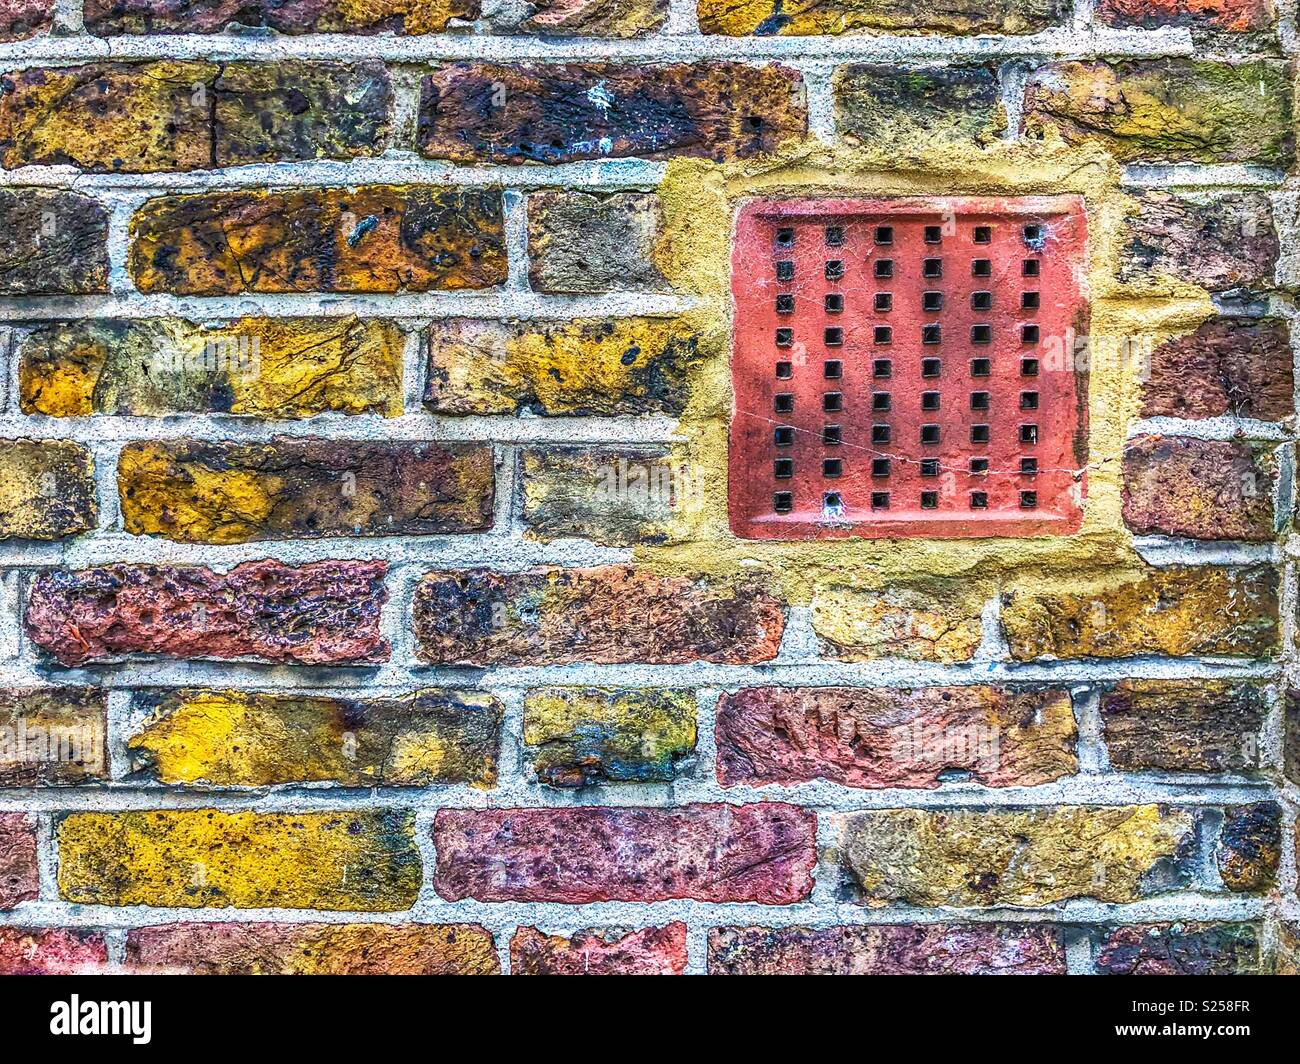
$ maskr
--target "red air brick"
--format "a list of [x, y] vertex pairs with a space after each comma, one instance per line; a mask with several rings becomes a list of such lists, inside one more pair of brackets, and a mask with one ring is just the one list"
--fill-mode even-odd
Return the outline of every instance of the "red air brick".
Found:
[[1087, 232], [1079, 197], [1003, 199], [938, 198], [885, 200], [755, 201], [741, 210], [731, 265], [736, 322], [732, 369], [735, 401], [730, 444], [730, 512], [733, 531], [748, 538], [807, 538], [857, 535], [963, 537], [1058, 534], [1076, 531], [1082, 518], [1085, 386], [1074, 365], [1075, 336], [1086, 334], [1086, 307], [1079, 290]]
[[446, 900], [591, 902], [617, 900], [644, 902], [688, 898], [702, 901], [789, 904], [809, 896], [816, 857], [816, 815], [799, 807], [773, 802], [746, 805], [700, 804], [671, 809], [589, 807], [558, 809], [439, 810], [433, 827], [438, 860], [433, 886]]

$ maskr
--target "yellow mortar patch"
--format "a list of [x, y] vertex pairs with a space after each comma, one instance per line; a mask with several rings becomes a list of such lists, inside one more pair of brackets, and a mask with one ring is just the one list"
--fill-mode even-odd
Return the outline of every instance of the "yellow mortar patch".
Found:
[[878, 594], [840, 587], [819, 588], [811, 603], [812, 626], [818, 637], [831, 644], [826, 653], [839, 660], [862, 661], [888, 656], [951, 663], [970, 660], [982, 639], [981, 610], [994, 591], [986, 585], [963, 586], [958, 594], [934, 588], [919, 592], [905, 588], [893, 588]]
[[[1121, 169], [1100, 147], [999, 141], [989, 146], [922, 148], [902, 165], [874, 150], [804, 144], [775, 159], [721, 165], [694, 159], [672, 159], [659, 190], [666, 224], [655, 252], [655, 263], [676, 289], [696, 298], [691, 317], [702, 338], [703, 359], [691, 381], [691, 397], [673, 441], [674, 460], [690, 463], [703, 490], [675, 513], [674, 543], [636, 547], [636, 562], [661, 573], [731, 575], [761, 567], [791, 603], [806, 604], [822, 583], [878, 589], [906, 577], [1077, 573], [1085, 569], [1142, 567], [1121, 517], [1121, 457], [1129, 421], [1138, 414], [1144, 358], [1158, 343], [1191, 332], [1215, 312], [1208, 291], [1171, 277], [1141, 290], [1125, 287], [1115, 275], [1125, 241], [1125, 219], [1138, 205], [1120, 189]], [[1089, 225], [1089, 265], [1085, 286], [1091, 313], [1087, 496], [1082, 528], [1072, 536], [974, 539], [855, 539], [828, 541], [748, 541], [732, 536], [727, 522], [727, 427], [731, 403], [729, 258], [718, 250], [731, 247], [736, 209], [747, 197], [1014, 196], [1081, 194]]]
[[69, 814], [57, 826], [59, 896], [69, 901], [89, 904], [251, 908], [276, 907], [352, 911], [400, 911], [416, 901], [422, 878], [421, 861], [414, 843], [413, 814], [370, 810], [329, 813], [266, 814], [198, 809], [138, 812]]

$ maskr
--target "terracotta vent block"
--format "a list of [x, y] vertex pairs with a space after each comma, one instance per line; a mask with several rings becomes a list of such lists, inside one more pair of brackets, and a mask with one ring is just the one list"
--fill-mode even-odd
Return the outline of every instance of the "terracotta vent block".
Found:
[[750, 538], [1027, 536], [1070, 533], [1080, 527], [1084, 490], [1086, 380], [1076, 358], [1076, 337], [1086, 336], [1086, 220], [1079, 196], [1004, 199], [948, 198], [876, 200], [750, 201], [739, 213], [732, 261], [735, 337], [732, 366], [735, 401], [730, 440], [730, 516], [734, 533]]

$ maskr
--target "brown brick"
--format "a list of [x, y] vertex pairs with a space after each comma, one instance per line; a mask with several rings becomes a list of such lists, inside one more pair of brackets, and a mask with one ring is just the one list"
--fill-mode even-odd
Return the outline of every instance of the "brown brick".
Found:
[[841, 136], [858, 146], [890, 153], [906, 150], [989, 144], [1007, 127], [996, 71], [990, 67], [931, 66], [902, 68], [892, 64], [864, 64], [841, 67], [836, 71], [834, 83], [837, 128]]
[[1098, 142], [1121, 162], [1248, 162], [1285, 168], [1294, 158], [1295, 141], [1290, 76], [1286, 63], [1262, 59], [1232, 64], [1179, 58], [1117, 62], [1064, 62], [1041, 66], [1030, 79], [1026, 91], [1022, 131], [1031, 137], [1059, 136], [1070, 142]]
[[1272, 0], [1099, 0], [1096, 10], [1098, 20], [1113, 26], [1153, 29], [1168, 26], [1182, 26], [1226, 32], [1246, 32], [1268, 29], [1276, 21], [1276, 12]]
[[1300, 785], [1300, 691], [1288, 689], [1285, 696], [1285, 730], [1283, 759], [1285, 776], [1290, 782]]
[[1137, 535], [1156, 534], [1198, 539], [1272, 540], [1275, 536], [1273, 496], [1277, 469], [1270, 447], [1234, 441], [1215, 441], [1184, 437], [1143, 436], [1128, 441], [1123, 454], [1123, 514], [1126, 525]]
[[775, 152], [806, 135], [807, 117], [803, 83], [798, 73], [782, 66], [720, 62], [653, 66], [625, 64], [510, 64], [457, 63], [438, 68], [423, 81], [418, 137], [420, 150], [427, 156], [466, 162], [562, 162], [588, 158], [698, 156], [721, 162]]
[[1101, 696], [1100, 707], [1106, 747], [1112, 769], [1122, 772], [1249, 772], [1261, 768], [1260, 733], [1268, 710], [1261, 686], [1244, 681], [1184, 680], [1124, 680]]
[[105, 690], [94, 688], [56, 688], [0, 689], [0, 787], [73, 784], [106, 780], [108, 776], [106, 741], [107, 725], [107, 696]]
[[578, 537], [613, 546], [666, 543], [676, 538], [671, 530], [674, 515], [695, 502], [697, 489], [690, 466], [674, 459], [666, 447], [579, 448], [554, 446], [528, 449], [522, 454], [523, 494], [523, 518], [531, 535], [546, 539]]
[[343, 318], [247, 318], [208, 326], [177, 318], [99, 319], [55, 323], [35, 328], [19, 347], [20, 400], [23, 412], [65, 417], [105, 414], [155, 416], [185, 413], [227, 413], [267, 418], [299, 418], [327, 412], [399, 415], [402, 411], [403, 332], [394, 323]]
[[48, 29], [51, 23], [54, 7], [54, 0], [0, 0], [0, 40], [10, 41], [31, 37]]
[[852, 815], [844, 826], [844, 862], [859, 883], [868, 904], [971, 907], [1009, 905], [1035, 907], [1075, 898], [1092, 898], [1106, 902], [1129, 902], [1187, 884], [1193, 871], [1196, 827], [1192, 813], [1148, 805], [1125, 807], [1065, 807], [1020, 809], [879, 810]]
[[479, 925], [402, 924], [220, 923], [179, 923], [130, 929], [127, 936], [125, 961], [129, 969], [146, 972], [222, 975], [500, 975], [500, 964], [491, 934]]
[[627, 932], [605, 929], [582, 930], [571, 936], [547, 935], [533, 927], [520, 927], [514, 932], [510, 947], [512, 975], [682, 975], [687, 962], [686, 924], [673, 923], [661, 928], [652, 927]]
[[270, 813], [195, 809], [66, 814], [57, 824], [59, 897], [76, 904], [139, 905], [198, 908], [282, 908], [391, 913], [408, 909], [418, 897], [423, 865], [414, 838], [414, 815], [403, 811], [359, 809], [334, 812]]
[[108, 292], [107, 211], [95, 199], [62, 190], [0, 188], [0, 295], [69, 295]]
[[24, 813], [0, 813], [0, 910], [12, 909], [20, 903], [38, 897], [39, 889], [35, 821]]
[[107, 948], [102, 932], [68, 928], [42, 928], [0, 927], [0, 975], [54, 975], [91, 974], [107, 964]]
[[222, 787], [260, 787], [325, 781], [345, 786], [423, 786], [462, 783], [485, 787], [495, 785], [503, 708], [488, 693], [424, 690], [405, 697], [347, 698], [243, 691], [183, 689], [136, 694], [132, 708], [144, 718], [127, 743], [135, 775], [171, 785], [207, 784]]
[[180, 33], [221, 33], [231, 23], [241, 26], [266, 27], [283, 34], [328, 33], [332, 32], [418, 34], [442, 32], [453, 19], [472, 21], [480, 14], [479, 0], [373, 0], [361, 6], [344, 0], [85, 0], [84, 13], [87, 30], [97, 35]]
[[0, 539], [56, 540], [95, 528], [98, 520], [93, 458], [84, 445], [64, 440], [42, 441], [19, 439], [0, 441]]
[[487, 531], [493, 523], [494, 467], [490, 445], [346, 441], [312, 437], [278, 437], [264, 443], [181, 441], [141, 441], [124, 446], [118, 462], [118, 483], [124, 531], [140, 535], [157, 535], [181, 542], [224, 543], [347, 536], [423, 535]]
[[208, 295], [254, 292], [387, 292], [490, 287], [505, 281], [506, 269], [501, 194], [498, 190], [457, 190], [423, 186], [362, 186], [355, 189], [320, 188], [278, 192], [248, 191], [207, 193], [150, 200], [132, 218], [129, 269], [140, 291]]
[[536, 34], [542, 36], [586, 36], [606, 38], [627, 38], [643, 36], [659, 30], [667, 20], [669, 12], [669, 0], [530, 0], [526, 6], [528, 17], [519, 21], [507, 9], [491, 19], [494, 29]]
[[909, 689], [871, 688], [748, 688], [722, 696], [717, 709], [716, 735], [718, 776], [723, 785], [793, 784], [822, 779], [849, 786], [868, 788], [909, 787], [933, 788], [953, 779], [971, 779], [988, 786], [1035, 786], [1077, 772], [1077, 732], [1069, 695], [1065, 691], [1013, 692], [986, 686]]
[[1262, 318], [1211, 318], [1192, 333], [1155, 346], [1143, 388], [1143, 417], [1209, 418], [1227, 415], [1277, 422], [1295, 413], [1293, 363], [1288, 324], [1284, 319]]
[[0, 103], [0, 160], [7, 169], [29, 164], [71, 164], [90, 171], [143, 172], [204, 169], [262, 162], [354, 157], [381, 153], [387, 140], [391, 91], [383, 63], [304, 63], [288, 60], [265, 64], [164, 61], [144, 63], [101, 63], [75, 67], [33, 68], [5, 75]]
[[528, 203], [529, 278], [536, 291], [560, 293], [582, 293], [632, 289], [667, 291], [670, 287], [653, 261], [663, 223], [659, 198], [653, 194], [622, 193], [600, 196], [570, 191], [548, 191], [531, 194]]
[[914, 975], [937, 974], [1066, 974], [1065, 950], [1058, 929], [1045, 925], [1017, 926], [980, 923], [962, 926], [953, 924], [845, 926], [816, 929], [808, 928], [719, 927], [710, 930], [708, 942], [708, 971], [714, 975]]
[[1261, 192], [1174, 195], [1160, 190], [1148, 190], [1138, 195], [1138, 211], [1127, 219], [1128, 239], [1120, 258], [1119, 279], [1124, 282], [1153, 282], [1156, 278], [1175, 279], [1218, 291], [1249, 285], [1271, 286], [1280, 248], [1268, 197]]
[[385, 597], [386, 562], [324, 561], [293, 567], [269, 560], [245, 563], [221, 574], [196, 566], [118, 565], [89, 570], [43, 572], [33, 581], [25, 614], [25, 628], [33, 643], [66, 667], [142, 654], [215, 659], [247, 658], [308, 664], [372, 663], [388, 659], [389, 647], [378, 628]]
[[1035, 32], [1062, 23], [1069, 7], [1060, 0], [952, 0], [941, 5], [912, 0], [751, 0], [738, 4], [733, 0], [698, 0], [698, 14], [702, 32], [734, 35], [806, 35], [835, 34], [861, 29], [967, 34], [987, 33], [1018, 34]]
[[537, 569], [509, 575], [480, 570], [429, 573], [420, 584], [415, 594], [414, 623], [420, 659], [431, 664], [484, 666], [565, 664], [571, 662], [671, 664], [698, 661], [738, 664], [768, 661], [776, 655], [784, 627], [784, 610], [760, 577], [750, 577], [734, 582], [653, 575], [627, 566], [614, 565], [583, 569]]
[[1098, 974], [1113, 975], [1222, 975], [1259, 974], [1261, 964], [1260, 927], [1245, 923], [1220, 924], [1197, 922], [1181, 922], [1116, 928], [1109, 931], [1100, 946], [1095, 965]]
[[429, 359], [425, 403], [432, 412], [446, 415], [515, 414], [603, 416], [682, 413], [689, 397], [689, 376], [703, 360], [699, 334], [678, 319], [627, 318], [619, 319], [579, 319], [557, 322], [448, 319], [431, 324], [429, 334]]
[[592, 807], [564, 809], [439, 810], [433, 823], [438, 862], [433, 884], [440, 896], [451, 901], [554, 901], [572, 904], [616, 900], [648, 902], [683, 898], [717, 902], [793, 903], [809, 896], [816, 857], [814, 814], [790, 805], [768, 802], [748, 805], [698, 804], [669, 809]]
[[1278, 574], [1266, 566], [1235, 568], [1177, 566], [1099, 579], [1092, 591], [1015, 590], [1003, 598], [1002, 621], [1013, 659], [1023, 661], [1042, 656], [1065, 658], [1092, 657], [1111, 658], [1150, 654], [1271, 656], [1277, 651], [1279, 636]]

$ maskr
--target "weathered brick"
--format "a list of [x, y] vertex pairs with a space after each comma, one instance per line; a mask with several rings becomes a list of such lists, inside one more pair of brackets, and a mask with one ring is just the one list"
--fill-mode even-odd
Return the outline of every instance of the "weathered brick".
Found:
[[1155, 189], [1140, 193], [1137, 212], [1126, 219], [1128, 238], [1120, 258], [1119, 279], [1124, 282], [1151, 282], [1161, 277], [1194, 283], [1216, 292], [1242, 286], [1271, 285], [1280, 250], [1269, 198], [1261, 193], [1216, 193], [1212, 195], [1175, 195]]
[[937, 974], [1066, 974], [1065, 952], [1059, 931], [1046, 925], [917, 925], [842, 926], [817, 929], [803, 928], [722, 927], [710, 929], [708, 944], [708, 972], [715, 975], [914, 975]]
[[423, 786], [456, 783], [495, 785], [503, 706], [487, 693], [427, 690], [401, 697], [355, 699], [242, 691], [184, 689], [137, 694], [132, 708], [144, 718], [127, 743], [134, 773], [168, 784], [259, 787], [308, 782], [332, 782], [344, 786]]
[[1215, 857], [1220, 875], [1227, 889], [1238, 892], [1257, 892], [1267, 890], [1275, 881], [1280, 860], [1281, 840], [1281, 806], [1272, 801], [1225, 808], [1216, 844]]
[[647, 928], [635, 931], [593, 929], [580, 931], [571, 936], [548, 935], [533, 927], [519, 927], [510, 941], [511, 975], [682, 975], [687, 961], [686, 924], [673, 923], [661, 928]]
[[934, 581], [922, 587], [897, 586], [881, 591], [866, 591], [848, 587], [818, 587], [811, 605], [812, 624], [823, 654], [843, 661], [868, 661], [886, 656], [949, 663], [971, 660], [982, 639], [982, 613], [986, 599], [984, 592], [965, 584]]
[[1123, 514], [1126, 525], [1136, 534], [1157, 534], [1198, 539], [1233, 539], [1264, 542], [1275, 537], [1273, 495], [1277, 472], [1271, 448], [1233, 440], [1216, 441], [1184, 437], [1143, 436], [1130, 440], [1123, 453]]
[[1278, 927], [1278, 939], [1275, 972], [1280, 975], [1300, 975], [1300, 923], [1279, 922]]
[[1059, 136], [1070, 142], [1097, 142], [1122, 162], [1246, 162], [1285, 167], [1294, 159], [1293, 96], [1287, 64], [1269, 59], [1232, 64], [1179, 58], [1117, 62], [1068, 62], [1045, 65], [1033, 74], [1026, 89], [1022, 131], [1032, 137]]
[[1107, 24], [1120, 27], [1137, 27], [1151, 29], [1167, 26], [1184, 26], [1226, 32], [1244, 32], [1268, 29], [1276, 21], [1276, 12], [1272, 0], [1098, 0], [1096, 16]]
[[524, 702], [523, 733], [526, 758], [542, 781], [555, 786], [581, 787], [608, 781], [671, 781], [677, 774], [677, 761], [693, 753], [697, 737], [695, 696], [693, 691], [574, 688], [555, 687], [529, 691]]
[[0, 813], [0, 910], [10, 909], [27, 900], [35, 899], [39, 893], [39, 876], [36, 843], [36, 826], [33, 819], [22, 813]]
[[106, 944], [102, 932], [68, 928], [42, 928], [0, 927], [0, 975], [50, 975], [89, 974], [107, 965]]
[[163, 61], [144, 63], [101, 63], [75, 67], [33, 68], [4, 75], [0, 82], [0, 159], [6, 169], [29, 164], [71, 164], [90, 171], [145, 172], [204, 169], [262, 162], [354, 157], [381, 153], [387, 141], [391, 91], [383, 63], [305, 63], [287, 60], [264, 64]]
[[117, 565], [88, 570], [44, 572], [33, 581], [25, 615], [26, 631], [36, 645], [67, 667], [132, 654], [158, 654], [172, 657], [249, 658], [308, 664], [366, 663], [387, 660], [390, 648], [379, 632], [379, 617], [386, 598], [384, 561], [324, 561], [293, 567], [271, 560], [244, 563], [223, 574], [198, 566]]
[[107, 210], [93, 198], [62, 190], [0, 188], [0, 296], [104, 293], [108, 291]]
[[1192, 813], [1147, 805], [1126, 807], [1066, 807], [1027, 809], [880, 810], [853, 815], [845, 825], [844, 859], [869, 904], [903, 903], [924, 906], [1040, 906], [1075, 898], [1092, 898], [1107, 902], [1128, 902], [1181, 885], [1190, 874], [1196, 827]]
[[623, 319], [577, 319], [565, 322], [444, 320], [431, 324], [425, 402], [431, 412], [448, 415], [515, 414], [603, 416], [682, 413], [689, 396], [689, 376], [703, 360], [699, 334], [677, 318], [631, 318]]
[[1002, 622], [1013, 659], [1024, 661], [1045, 655], [1060, 658], [1096, 657], [1111, 658], [1148, 654], [1268, 656], [1276, 652], [1279, 638], [1278, 576], [1275, 570], [1264, 566], [1235, 568], [1177, 566], [1101, 578], [1091, 591], [1016, 590], [1003, 597]]
[[803, 82], [797, 71], [781, 66], [719, 62], [652, 66], [598, 63], [568, 64], [510, 64], [459, 63], [440, 67], [425, 78], [421, 92], [418, 143], [424, 155], [464, 162], [562, 162], [588, 158], [698, 156], [721, 162], [775, 152], [807, 134], [807, 113]]
[[1210, 418], [1224, 415], [1278, 421], [1294, 414], [1294, 374], [1289, 329], [1283, 318], [1211, 318], [1192, 333], [1155, 346], [1144, 383], [1142, 417]]
[[0, 539], [54, 540], [96, 528], [97, 508], [93, 457], [84, 445], [64, 440], [42, 441], [23, 439], [0, 441]]
[[275, 192], [253, 191], [217, 192], [158, 198], [146, 202], [132, 219], [128, 268], [142, 292], [213, 295], [247, 292], [388, 292], [491, 287], [506, 280], [506, 261], [500, 190], [449, 189], [425, 186], [361, 186], [355, 189], [315, 188]]
[[917, 30], [965, 34], [988, 33], [1028, 34], [1061, 23], [1068, 9], [1062, 0], [955, 0], [939, 5], [911, 0], [834, 0], [828, 3], [817, 0], [745, 0], [739, 4], [731, 0], [698, 0], [697, 7], [702, 32], [734, 35], [805, 35], [834, 34], [861, 29], [912, 31]]
[[668, 809], [591, 807], [564, 809], [439, 810], [433, 823], [438, 862], [433, 884], [441, 897], [454, 902], [468, 897], [481, 901], [555, 901], [574, 904], [607, 900], [650, 901], [686, 898], [704, 901], [789, 904], [807, 897], [812, 888], [812, 870], [816, 862], [816, 815], [785, 803], [764, 803], [748, 805], [700, 804]]
[[1241, 923], [1220, 924], [1196, 922], [1118, 927], [1108, 932], [1100, 947], [1094, 966], [1098, 974], [1115, 975], [1217, 975], [1258, 974], [1260, 969], [1260, 931], [1256, 925]]
[[219, 923], [180, 923], [131, 929], [126, 939], [126, 966], [137, 971], [216, 975], [494, 975], [501, 973], [491, 933], [474, 924], [443, 925], [423, 924]]
[[1122, 680], [1100, 697], [1100, 709], [1105, 743], [1112, 769], [1123, 772], [1167, 771], [1172, 772], [1250, 772], [1261, 768], [1260, 732], [1268, 711], [1263, 689], [1252, 682], [1202, 680]]
[[856, 788], [935, 787], [948, 779], [972, 779], [988, 786], [1034, 786], [1077, 772], [1077, 731], [1068, 692], [1060, 691], [1013, 692], [986, 686], [907, 689], [873, 688], [748, 688], [722, 696], [717, 709], [716, 736], [718, 773], [723, 785], [794, 783], [824, 779]]
[[181, 441], [139, 441], [123, 447], [118, 464], [118, 485], [124, 531], [140, 535], [158, 535], [175, 541], [218, 544], [278, 539], [485, 532], [493, 524], [494, 464], [491, 446], [474, 444], [342, 441], [316, 437], [277, 437], [265, 443]]
[[414, 903], [421, 883], [421, 859], [415, 843], [413, 814], [389, 810], [358, 810], [285, 814], [189, 809], [134, 812], [66, 814], [57, 824], [59, 892], [64, 900], [84, 904], [235, 908], [280, 908], [386, 912], [405, 910]]
[[628, 289], [667, 291], [670, 287], [653, 261], [664, 221], [658, 196], [644, 193], [618, 193], [602, 196], [570, 191], [547, 191], [531, 194], [528, 203], [529, 279], [534, 290], [557, 293], [581, 293]]
[[19, 349], [20, 402], [24, 413], [67, 417], [103, 414], [158, 416], [185, 413], [226, 413], [268, 418], [300, 418], [328, 412], [396, 416], [402, 412], [402, 369], [404, 333], [393, 323], [348, 317], [303, 319], [245, 318], [214, 326], [173, 318], [63, 322], [37, 327], [23, 341]]
[[627, 38], [647, 35], [661, 28], [667, 20], [670, 0], [526, 0], [527, 17], [519, 21], [508, 9], [491, 19], [494, 30], [505, 30], [549, 36], [589, 36], [607, 38]]
[[528, 449], [522, 454], [523, 518], [530, 535], [546, 539], [577, 537], [608, 545], [623, 546], [667, 543], [675, 538], [671, 527], [675, 513], [691, 506], [699, 490], [690, 467], [674, 459], [666, 447], [585, 448], [554, 446]]
[[416, 588], [414, 621], [419, 657], [428, 663], [482, 666], [562, 664], [572, 662], [673, 664], [699, 660], [730, 664], [763, 662], [775, 657], [784, 628], [784, 608], [757, 576], [731, 581], [660, 576], [625, 566], [615, 565], [583, 569], [536, 569], [510, 575], [481, 570], [430, 573]]
[[33, 688], [0, 690], [0, 787], [74, 784], [108, 779], [106, 744], [107, 720], [107, 695], [101, 688]]
[[838, 68], [834, 81], [836, 124], [841, 136], [860, 146], [878, 149], [896, 156], [900, 151], [991, 143], [1006, 127], [1006, 114], [1001, 102], [996, 71], [990, 67], [931, 66], [901, 68], [891, 64], [864, 64]]
[[0, 0], [0, 40], [10, 41], [26, 38], [47, 30], [51, 24], [54, 7], [54, 0]]
[[180, 33], [220, 33], [231, 23], [241, 26], [266, 27], [286, 35], [323, 32], [420, 34], [442, 32], [453, 19], [473, 20], [479, 16], [479, 0], [369, 0], [364, 6], [343, 0], [85, 0], [84, 13], [87, 30], [97, 35]]

